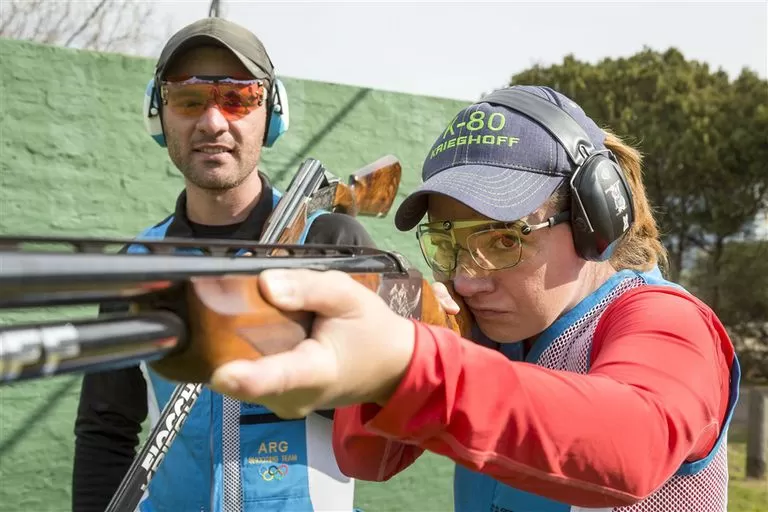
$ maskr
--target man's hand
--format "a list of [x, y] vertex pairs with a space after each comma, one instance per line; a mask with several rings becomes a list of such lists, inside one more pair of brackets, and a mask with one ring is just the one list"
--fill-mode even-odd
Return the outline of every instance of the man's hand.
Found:
[[254, 361], [234, 361], [224, 365], [215, 371], [209, 384], [212, 389], [240, 400], [259, 403], [267, 407], [283, 418], [296, 418], [305, 416], [314, 410], [332, 408], [364, 402], [384, 404], [396, 389], [407, 369], [413, 352], [415, 331], [413, 323], [391, 311], [380, 297], [352, 279], [348, 274], [334, 271], [321, 272], [303, 269], [291, 270], [269, 270], [262, 273], [259, 280], [263, 298], [278, 308], [286, 311], [301, 310], [315, 312], [316, 316], [310, 337], [290, 351], [263, 357]]

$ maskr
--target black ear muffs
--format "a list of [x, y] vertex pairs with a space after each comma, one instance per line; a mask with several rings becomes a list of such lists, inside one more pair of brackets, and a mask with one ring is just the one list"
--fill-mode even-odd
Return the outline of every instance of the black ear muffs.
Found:
[[587, 260], [596, 261], [604, 261], [612, 255], [617, 243], [629, 229], [634, 219], [631, 190], [621, 169], [610, 151], [602, 151], [590, 155], [571, 177], [571, 221], [574, 243], [579, 254]]
[[571, 224], [574, 245], [578, 254], [588, 261], [604, 261], [610, 258], [617, 244], [626, 234], [634, 222], [634, 208], [631, 189], [615, 156], [608, 149], [597, 151], [588, 136], [581, 127], [566, 111], [545, 99], [526, 91], [510, 89], [494, 91], [480, 101], [504, 106], [526, 115], [549, 132], [563, 147], [574, 167], [570, 180], [571, 204]]

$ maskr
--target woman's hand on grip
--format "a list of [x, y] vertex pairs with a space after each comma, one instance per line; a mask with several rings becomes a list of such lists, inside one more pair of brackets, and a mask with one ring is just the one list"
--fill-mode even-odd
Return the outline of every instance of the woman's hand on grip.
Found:
[[415, 331], [413, 322], [394, 313], [378, 295], [352, 279], [348, 274], [334, 271], [321, 272], [304, 269], [289, 270], [269, 270], [262, 273], [259, 281], [262, 295], [266, 301], [285, 311], [306, 310], [316, 314], [310, 337], [289, 351], [250, 361], [242, 360], [228, 363], [215, 370], [209, 385], [213, 390], [246, 401], [262, 404], [283, 418], [305, 417], [310, 411], [366, 402], [384, 404], [395, 390], [407, 369], [413, 352]]

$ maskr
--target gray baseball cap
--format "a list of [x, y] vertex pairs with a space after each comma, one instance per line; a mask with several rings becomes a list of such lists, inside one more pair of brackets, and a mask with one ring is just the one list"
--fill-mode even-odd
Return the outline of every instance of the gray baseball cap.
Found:
[[274, 67], [265, 48], [260, 40], [251, 32], [247, 29], [230, 21], [216, 17], [209, 17], [197, 21], [182, 28], [169, 39], [162, 51], [156, 66], [156, 74], [162, 78], [168, 66], [176, 56], [185, 51], [201, 44], [212, 44], [229, 49], [242, 63], [255, 78], [272, 80], [274, 73]]
[[[497, 221], [510, 222], [522, 218], [539, 208], [572, 173], [573, 166], [564, 149], [549, 132], [525, 115], [504, 106], [491, 104], [481, 100], [460, 111], [434, 143], [426, 157], [422, 169], [422, 185], [405, 199], [395, 214], [395, 226], [404, 232], [416, 226], [426, 214], [429, 194], [441, 194], [457, 200], [483, 215]], [[524, 85], [508, 87], [540, 96], [559, 106], [579, 124], [589, 137], [596, 150], [604, 149], [605, 133], [584, 112], [580, 106], [564, 95], [548, 87]]]

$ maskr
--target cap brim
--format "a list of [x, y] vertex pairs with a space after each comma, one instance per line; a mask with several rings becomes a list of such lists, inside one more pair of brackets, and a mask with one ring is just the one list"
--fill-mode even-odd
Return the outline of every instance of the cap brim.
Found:
[[395, 226], [402, 231], [408, 231], [417, 225], [427, 212], [429, 194], [440, 194], [460, 202], [484, 216], [498, 221], [509, 222], [517, 220], [530, 214], [542, 205], [564, 181], [564, 176], [483, 165], [463, 165], [444, 170], [430, 178], [404, 200], [395, 214]]
[[201, 41], [209, 42], [226, 49], [233, 53], [249, 72], [257, 79], [267, 79], [271, 78], [268, 72], [262, 69], [252, 61], [227, 43], [215, 35], [203, 34], [199, 34], [187, 38], [176, 47], [168, 56], [165, 60], [160, 71], [161, 78], [165, 76], [169, 63], [173, 62], [178, 55], [187, 50], [194, 47], [199, 46]]

